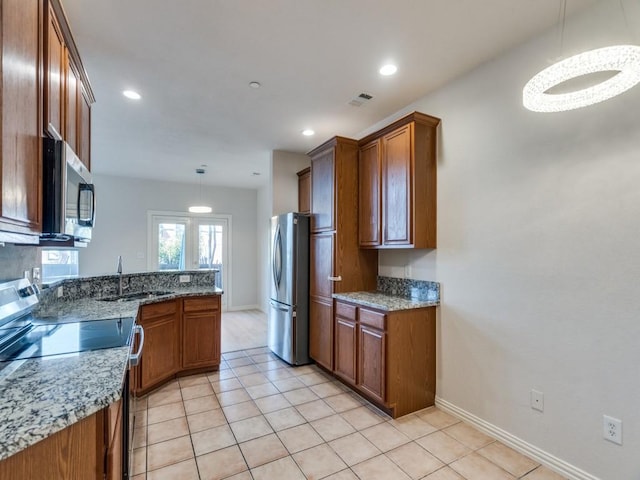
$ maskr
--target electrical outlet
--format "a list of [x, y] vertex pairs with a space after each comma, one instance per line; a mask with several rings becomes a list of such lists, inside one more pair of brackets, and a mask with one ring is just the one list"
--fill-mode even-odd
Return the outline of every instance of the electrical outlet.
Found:
[[605, 415], [603, 415], [603, 435], [605, 439], [622, 446], [622, 421], [618, 419]]
[[57, 286], [57, 298], [61, 298], [62, 297], [64, 293], [63, 286], [59, 286], [58, 288]]
[[544, 395], [542, 392], [532, 389], [530, 393], [530, 400], [531, 408], [543, 412], [544, 410]]
[[24, 273], [24, 278], [30, 281], [31, 281], [31, 274], [30, 270], [25, 270]]
[[410, 264], [406, 264], [404, 268], [404, 274], [405, 278], [409, 278], [409, 280], [412, 276], [412, 267]]
[[179, 278], [179, 282], [182, 283], [186, 283], [191, 281], [190, 279], [190, 275], [180, 275]]
[[33, 283], [39, 285], [41, 281], [41, 271], [39, 267], [33, 267], [32, 271], [32, 275]]

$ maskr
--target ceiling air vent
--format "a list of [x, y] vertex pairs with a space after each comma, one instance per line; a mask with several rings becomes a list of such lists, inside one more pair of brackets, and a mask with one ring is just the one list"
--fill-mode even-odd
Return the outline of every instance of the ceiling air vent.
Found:
[[365, 103], [369, 101], [373, 98], [372, 95], [370, 95], [366, 93], [361, 93], [355, 97], [348, 102], [350, 105], [358, 107], [362, 106]]

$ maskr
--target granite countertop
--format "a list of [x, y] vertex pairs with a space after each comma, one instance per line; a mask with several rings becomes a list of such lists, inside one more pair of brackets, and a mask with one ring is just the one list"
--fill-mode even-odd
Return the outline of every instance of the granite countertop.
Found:
[[436, 299], [415, 299], [379, 292], [368, 292], [362, 291], [360, 292], [351, 292], [347, 293], [333, 294], [333, 298], [350, 302], [360, 305], [386, 311], [396, 311], [438, 306], [441, 303]]
[[[96, 297], [90, 297], [74, 300], [57, 302], [47, 306], [38, 308], [34, 312], [35, 319], [43, 321], [71, 322], [123, 317], [136, 317], [139, 306], [183, 297], [213, 295], [220, 295], [224, 292], [216, 287], [181, 287], [171, 289], [172, 293], [142, 300], [120, 301], [103, 301]], [[131, 293], [125, 290], [124, 294]]]
[[[119, 400], [129, 357], [129, 347], [113, 348], [9, 362], [0, 371], [0, 461], [71, 425]], [[173, 293], [148, 299], [123, 302], [100, 301], [96, 298], [83, 298], [71, 301], [59, 301], [34, 311], [34, 318], [40, 322], [71, 322], [122, 317], [135, 317], [140, 305], [148, 304], [188, 296], [220, 295], [223, 291], [215, 287], [183, 287], [171, 289]]]

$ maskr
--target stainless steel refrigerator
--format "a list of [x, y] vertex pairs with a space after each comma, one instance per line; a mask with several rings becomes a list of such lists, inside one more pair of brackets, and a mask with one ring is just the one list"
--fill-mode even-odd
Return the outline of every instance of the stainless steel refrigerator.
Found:
[[268, 347], [277, 355], [291, 365], [300, 365], [310, 363], [309, 350], [309, 244], [310, 219], [307, 215], [296, 213], [288, 213], [271, 218], [271, 257], [270, 266], [271, 270], [270, 307], [268, 319]]

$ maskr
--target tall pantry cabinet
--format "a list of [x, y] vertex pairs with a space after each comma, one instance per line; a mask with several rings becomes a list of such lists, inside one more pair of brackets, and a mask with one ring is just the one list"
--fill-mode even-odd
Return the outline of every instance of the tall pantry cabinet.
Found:
[[378, 258], [376, 250], [360, 250], [358, 236], [358, 142], [344, 137], [334, 137], [308, 154], [311, 158], [311, 210], [312, 214], [310, 248], [310, 355], [316, 362], [329, 370], [333, 370], [334, 357], [333, 304], [332, 294], [352, 291], [375, 290]]

